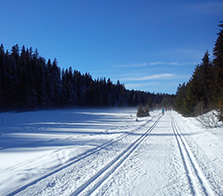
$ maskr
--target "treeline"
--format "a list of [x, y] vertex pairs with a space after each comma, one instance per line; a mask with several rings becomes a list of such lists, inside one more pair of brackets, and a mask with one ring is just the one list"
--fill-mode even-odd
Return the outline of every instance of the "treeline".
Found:
[[222, 110], [223, 102], [223, 21], [221, 21], [219, 25], [220, 29], [218, 36], [213, 49], [213, 56], [214, 56], [213, 60], [210, 59], [210, 55], [208, 51], [206, 51], [202, 59], [201, 63], [196, 66], [193, 74], [188, 82], [179, 85], [176, 94], [177, 96], [175, 105], [175, 109], [179, 112], [186, 116], [196, 116], [207, 112], [213, 109], [217, 109]]
[[7, 49], [5, 52], [3, 44], [1, 44], [0, 49], [0, 111], [5, 111], [12, 110], [21, 111], [50, 108], [73, 107], [86, 107], [99, 106], [103, 107], [122, 106], [136, 106], [140, 104], [149, 104], [150, 108], [160, 107], [164, 104], [172, 105], [174, 97], [173, 95], [161, 94], [152, 94], [148, 92], [129, 90], [125, 89], [125, 86], [118, 81], [116, 84], [112, 83], [110, 79], [101, 78], [93, 80], [91, 75], [88, 73], [82, 74], [78, 71], [71, 68], [67, 69], [62, 69], [59, 67], [56, 59], [47, 61], [39, 55], [37, 49], [33, 52], [32, 48], [26, 48], [23, 46], [20, 51], [18, 44], [13, 46], [10, 53]]

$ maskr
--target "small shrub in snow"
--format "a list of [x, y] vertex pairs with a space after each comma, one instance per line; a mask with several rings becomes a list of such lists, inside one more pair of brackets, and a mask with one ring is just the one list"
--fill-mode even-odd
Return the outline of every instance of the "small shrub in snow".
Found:
[[219, 116], [220, 112], [216, 111], [211, 111], [207, 113], [199, 116], [198, 115], [197, 119], [201, 124], [207, 128], [214, 128], [218, 126], [219, 118]]
[[137, 113], [137, 117], [143, 117], [150, 116], [148, 106], [145, 107], [145, 111], [142, 107], [142, 104], [141, 104], [138, 109]]

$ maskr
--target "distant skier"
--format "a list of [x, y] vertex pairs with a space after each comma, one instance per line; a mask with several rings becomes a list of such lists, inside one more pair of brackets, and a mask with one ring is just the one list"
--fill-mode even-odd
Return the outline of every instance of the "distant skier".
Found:
[[162, 109], [162, 113], [164, 116], [164, 109]]

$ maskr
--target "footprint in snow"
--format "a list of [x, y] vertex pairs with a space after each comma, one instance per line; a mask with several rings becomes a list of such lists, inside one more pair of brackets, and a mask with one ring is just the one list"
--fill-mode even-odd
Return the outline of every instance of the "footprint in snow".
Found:
[[54, 187], [55, 185], [55, 181], [51, 183], [48, 183], [47, 187]]

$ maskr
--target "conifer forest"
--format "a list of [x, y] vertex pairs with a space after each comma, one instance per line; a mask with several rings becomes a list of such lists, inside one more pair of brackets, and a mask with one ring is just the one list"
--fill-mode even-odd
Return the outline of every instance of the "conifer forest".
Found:
[[142, 103], [148, 105], [152, 108], [160, 107], [167, 104], [173, 105], [174, 95], [162, 94], [156, 94], [147, 92], [131, 90], [127, 90], [124, 85], [117, 81], [117, 83], [113, 83], [109, 78], [92, 79], [92, 76], [88, 73], [83, 74], [78, 71], [71, 68], [61, 70], [56, 59], [52, 60], [47, 60], [39, 55], [38, 50], [33, 51], [32, 48], [26, 48], [23, 45], [21, 50], [17, 43], [12, 48], [10, 53], [7, 49], [6, 52], [2, 43], [0, 49], [0, 111], [23, 111], [53, 108], [86, 107], [104, 107], [137, 106]]
[[61, 69], [58, 65], [56, 58], [52, 61], [40, 56], [36, 48], [34, 52], [32, 47], [28, 48], [22, 45], [21, 50], [18, 44], [12, 46], [11, 51], [5, 50], [2, 43], [0, 47], [0, 111], [23, 111], [53, 108], [86, 107], [109, 107], [134, 106], [145, 105], [150, 109], [165, 107], [174, 107], [174, 109], [185, 116], [196, 116], [214, 109], [219, 109], [223, 114], [223, 23], [221, 20], [219, 26], [220, 30], [213, 49], [213, 59], [210, 59], [210, 55], [209, 50], [205, 52], [200, 64], [196, 66], [192, 75], [188, 82], [181, 84], [177, 87], [176, 95], [171, 95], [164, 93], [153, 93], [135, 90], [129, 90], [118, 80], [115, 84], [108, 78], [93, 79], [90, 73], [83, 74], [71, 67], [66, 69]]
[[[206, 113], [211, 110], [216, 109], [220, 111], [222, 116], [223, 108], [223, 21], [219, 23], [220, 31], [217, 35], [218, 35], [217, 39], [214, 45], [213, 52], [213, 59], [214, 60], [210, 59], [210, 55], [208, 51], [206, 51], [202, 59], [201, 63], [196, 66], [192, 75], [188, 82], [179, 85], [176, 94], [175, 108], [177, 111], [185, 116], [195, 116]], [[220, 119], [222, 120], [221, 116]]]

